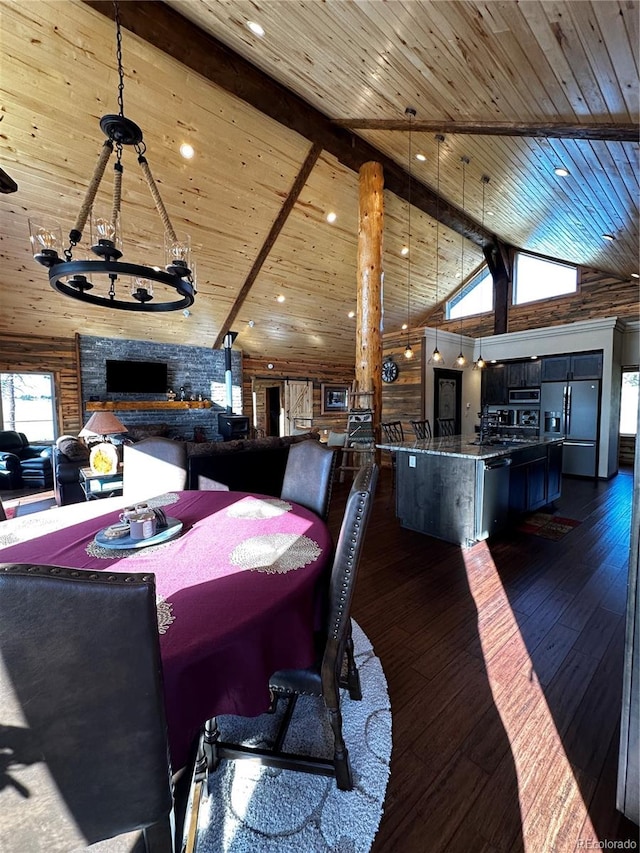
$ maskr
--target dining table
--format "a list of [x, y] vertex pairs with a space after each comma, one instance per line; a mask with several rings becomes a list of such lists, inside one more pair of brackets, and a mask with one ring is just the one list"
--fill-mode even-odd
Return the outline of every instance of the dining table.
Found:
[[126, 503], [121, 496], [88, 503], [55, 508], [0, 522], [0, 563], [26, 563], [67, 567], [94, 572], [152, 573], [155, 577], [159, 636], [170, 754], [174, 772], [186, 763], [195, 738], [206, 720], [219, 715], [256, 716], [266, 711], [270, 705], [269, 678], [277, 670], [310, 666], [315, 660], [314, 632], [320, 627], [334, 545], [327, 524], [308, 509], [291, 501], [247, 492], [222, 491], [176, 491], [146, 501], [150, 508], [162, 509], [169, 526], [146, 541], [105, 540], [104, 530], [117, 522]]

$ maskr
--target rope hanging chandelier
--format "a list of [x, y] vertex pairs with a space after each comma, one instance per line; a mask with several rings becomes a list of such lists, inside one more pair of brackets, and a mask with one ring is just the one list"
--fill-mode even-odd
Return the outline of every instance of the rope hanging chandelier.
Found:
[[[118, 93], [119, 113], [102, 116], [100, 126], [106, 137], [83, 202], [61, 257], [59, 253], [62, 247], [61, 229], [58, 224], [29, 219], [31, 242], [35, 260], [49, 269], [49, 284], [59, 293], [90, 304], [113, 309], [147, 312], [163, 312], [190, 308], [194, 301], [195, 285], [189, 237], [179, 239], [172, 225], [145, 156], [146, 149], [141, 128], [124, 115], [124, 75], [122, 61], [122, 38], [118, 3], [114, 1], [116, 32], [116, 52], [119, 78]], [[142, 172], [164, 229], [165, 267], [122, 262], [120, 223], [123, 172], [122, 157], [124, 146], [133, 146]], [[114, 166], [113, 196], [110, 208], [103, 215], [95, 213], [95, 200], [108, 162], [115, 149], [116, 159]], [[83, 231], [91, 218], [91, 250], [100, 260], [73, 257], [73, 251], [82, 241]]]

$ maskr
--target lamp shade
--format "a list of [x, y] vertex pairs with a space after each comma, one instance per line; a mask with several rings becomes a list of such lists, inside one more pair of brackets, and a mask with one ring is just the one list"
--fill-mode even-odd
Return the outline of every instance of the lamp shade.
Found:
[[79, 434], [81, 436], [97, 435], [102, 436], [127, 432], [127, 428], [113, 413], [106, 411], [94, 412]]

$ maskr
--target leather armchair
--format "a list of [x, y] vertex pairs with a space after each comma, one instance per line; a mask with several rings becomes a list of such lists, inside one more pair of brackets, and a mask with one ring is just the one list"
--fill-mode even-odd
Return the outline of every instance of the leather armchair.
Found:
[[10, 430], [0, 431], [0, 489], [13, 489], [37, 487], [47, 489], [53, 487], [52, 448], [47, 445], [31, 445], [24, 433]]

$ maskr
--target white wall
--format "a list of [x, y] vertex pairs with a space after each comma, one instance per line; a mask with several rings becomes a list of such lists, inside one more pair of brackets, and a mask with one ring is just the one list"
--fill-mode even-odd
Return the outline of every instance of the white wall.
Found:
[[[481, 379], [481, 371], [473, 368], [475, 339], [439, 330], [437, 334], [437, 346], [444, 359], [439, 363], [431, 362], [431, 356], [436, 344], [436, 329], [425, 328], [423, 344], [426, 358], [425, 373], [425, 403], [426, 415], [433, 427], [434, 423], [433, 401], [434, 395], [434, 368], [442, 368], [458, 371], [462, 374], [462, 434], [474, 435], [474, 426], [479, 423]], [[466, 367], [460, 368], [456, 363], [456, 359], [461, 349], [467, 360]]]
[[626, 322], [622, 337], [621, 362], [623, 366], [638, 366], [640, 362], [640, 321]]

